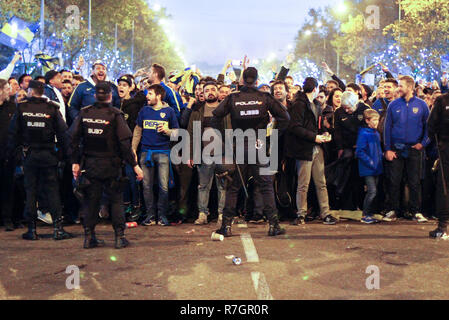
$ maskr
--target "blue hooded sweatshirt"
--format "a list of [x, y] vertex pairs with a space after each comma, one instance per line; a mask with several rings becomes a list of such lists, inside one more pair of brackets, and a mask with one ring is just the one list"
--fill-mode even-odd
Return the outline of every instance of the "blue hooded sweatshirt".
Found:
[[358, 158], [359, 168], [359, 174], [361, 177], [370, 176], [380, 176], [383, 172], [383, 167], [382, 162], [383, 156], [382, 152], [380, 139], [380, 135], [377, 130], [367, 127], [363, 127], [359, 129], [357, 142], [356, 147], [356, 157]]

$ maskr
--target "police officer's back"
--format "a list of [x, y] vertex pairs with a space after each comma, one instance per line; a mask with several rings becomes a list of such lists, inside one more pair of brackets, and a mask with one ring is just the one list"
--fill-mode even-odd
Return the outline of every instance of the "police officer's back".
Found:
[[[255, 85], [259, 74], [255, 68], [250, 67], [244, 71], [243, 75], [244, 85], [241, 90], [228, 96], [213, 112], [215, 120], [220, 120], [228, 114], [231, 114], [232, 128], [244, 130], [253, 129], [257, 135], [259, 129], [266, 129], [270, 119], [270, 113], [276, 120], [277, 129], [282, 130], [287, 128], [290, 119], [287, 110], [268, 93], [258, 91]], [[269, 236], [273, 236], [285, 233], [285, 230], [279, 227], [275, 204], [272, 177], [268, 175], [259, 175], [260, 164], [255, 165], [241, 164], [240, 167], [244, 175], [247, 179], [252, 174], [257, 184], [263, 197], [265, 212], [269, 213], [268, 219], [270, 224]], [[217, 230], [217, 233], [227, 236], [231, 236], [231, 226], [236, 206], [238, 193], [242, 184], [238, 170], [234, 174], [232, 185], [228, 189], [226, 195], [226, 202], [224, 210], [221, 229]], [[245, 140], [244, 145], [245, 153], [256, 146], [248, 144]]]
[[36, 227], [37, 212], [36, 203], [36, 197], [38, 182], [43, 187], [47, 195], [54, 225], [54, 240], [67, 239], [73, 237], [62, 229], [61, 205], [59, 197], [57, 174], [57, 165], [59, 160], [57, 154], [55, 137], [57, 137], [58, 147], [63, 150], [63, 155], [67, 154], [65, 134], [67, 127], [59, 110], [59, 106], [43, 97], [44, 85], [37, 81], [31, 81], [29, 86], [28, 93], [29, 98], [24, 102], [19, 104], [10, 126], [10, 143], [8, 147], [8, 153], [13, 152], [17, 146], [23, 146], [25, 156], [24, 163], [24, 174], [26, 194], [26, 209], [28, 224], [28, 232], [22, 236], [27, 240], [37, 240]]
[[122, 160], [126, 161], [133, 167], [139, 181], [144, 177], [131, 149], [131, 142], [132, 134], [125, 120], [121, 111], [111, 105], [112, 98], [111, 85], [107, 82], [99, 82], [96, 86], [96, 101], [94, 105], [83, 108], [70, 129], [72, 152], [72, 169], [75, 179], [79, 179], [81, 170], [85, 171], [83, 177], [88, 185], [86, 191], [88, 203], [87, 215], [84, 220], [85, 236], [84, 248], [90, 248], [105, 244], [104, 242], [96, 239], [95, 231], [103, 188], [111, 203], [111, 211], [113, 227], [115, 232], [116, 248], [125, 247], [129, 244], [124, 235], [125, 223], [125, 218], [122, 206], [121, 181], [120, 182]]

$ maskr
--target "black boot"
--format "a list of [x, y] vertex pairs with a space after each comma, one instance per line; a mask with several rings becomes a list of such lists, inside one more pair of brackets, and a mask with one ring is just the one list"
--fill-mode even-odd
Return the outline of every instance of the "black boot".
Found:
[[28, 240], [39, 240], [39, 238], [36, 232], [36, 221], [34, 220], [28, 222], [28, 232], [23, 234], [22, 237], [23, 239]]
[[95, 229], [95, 227], [91, 228], [85, 227], [84, 229], [85, 233], [84, 248], [87, 249], [98, 247], [101, 247], [105, 245], [105, 242], [96, 238]]
[[268, 235], [269, 236], [275, 236], [282, 235], [286, 233], [286, 231], [283, 227], [282, 229], [278, 223], [274, 223], [276, 224], [270, 224]]
[[124, 234], [124, 228], [119, 228], [115, 230], [115, 248], [117, 249], [121, 249], [126, 247], [129, 246], [130, 243], [129, 242], [126, 238]]
[[63, 229], [62, 223], [63, 219], [61, 218], [59, 218], [54, 220], [54, 234], [53, 236], [54, 240], [62, 240], [74, 238], [74, 235], [71, 234], [67, 232]]
[[221, 228], [215, 231], [218, 234], [220, 234], [224, 236], [225, 237], [231, 237], [232, 235], [231, 227], [232, 225], [232, 218], [227, 217], [223, 216], [222, 219], [222, 223]]

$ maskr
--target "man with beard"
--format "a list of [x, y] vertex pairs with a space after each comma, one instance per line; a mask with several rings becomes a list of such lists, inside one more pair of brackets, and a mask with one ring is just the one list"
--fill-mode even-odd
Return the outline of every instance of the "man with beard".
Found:
[[[201, 125], [201, 137], [207, 136], [206, 141], [202, 141], [201, 155], [203, 150], [210, 144], [214, 147], [208, 156], [217, 157], [222, 157], [221, 153], [216, 152], [222, 149], [220, 138], [216, 135], [211, 122], [213, 115], [213, 111], [219, 106], [218, 97], [218, 88], [215, 82], [209, 82], [204, 85], [205, 104], [192, 111], [188, 127], [188, 131], [192, 142], [194, 126]], [[199, 214], [195, 224], [199, 225], [208, 223], [208, 218], [209, 212], [208, 207], [210, 191], [216, 172], [216, 163], [207, 164], [202, 161], [197, 166], [199, 179], [198, 194], [198, 204]], [[224, 179], [215, 178], [218, 191], [218, 212], [219, 216], [218, 223], [221, 223], [225, 200], [225, 184]], [[219, 129], [223, 138], [225, 129], [230, 129], [230, 120], [228, 116], [223, 120]], [[189, 167], [193, 169], [193, 160], [189, 160]], [[190, 147], [192, 157], [193, 155], [193, 142]]]
[[401, 208], [400, 205], [400, 187], [406, 169], [408, 185], [410, 190], [410, 214], [414, 215], [414, 220], [420, 222], [427, 222], [428, 220], [419, 212], [420, 208], [421, 190], [421, 182], [423, 155], [423, 150], [430, 142], [427, 131], [427, 122], [430, 112], [426, 103], [421, 99], [414, 97], [414, 89], [415, 85], [413, 77], [408, 76], [404, 76], [400, 78], [399, 85], [400, 98], [390, 103], [388, 107], [385, 121], [384, 134], [385, 157], [387, 161], [386, 166], [388, 170], [387, 178], [390, 186], [389, 211], [383, 220], [388, 221], [395, 221]]
[[70, 98], [73, 92], [73, 85], [71, 81], [69, 80], [63, 80], [62, 85], [61, 94], [62, 94], [65, 105], [67, 106]]
[[[100, 61], [96, 61], [92, 67], [93, 72], [91, 76], [86, 81], [79, 84], [74, 91], [69, 101], [69, 114], [71, 121], [74, 121], [80, 112], [81, 108], [91, 105], [95, 104], [95, 85], [100, 81], [108, 81], [106, 65]], [[118, 108], [120, 107], [120, 99], [118, 95], [117, 87], [110, 81], [112, 92], [112, 106]]]
[[[157, 225], [156, 214], [156, 210], [158, 211], [159, 223], [164, 226], [169, 226], [170, 224], [167, 218], [168, 208], [168, 190], [173, 181], [170, 158], [170, 136], [173, 130], [179, 128], [175, 110], [163, 102], [165, 95], [165, 89], [160, 85], [151, 85], [148, 90], [147, 101], [148, 99], [148, 106], [143, 107], [138, 116], [133, 136], [132, 145], [133, 150], [137, 155], [137, 149], [141, 141], [141, 154], [140, 161], [144, 174], [143, 186], [144, 188], [144, 198], [146, 209], [146, 218], [142, 225], [149, 226]], [[158, 204], [154, 202], [153, 188], [155, 177], [155, 170], [158, 170], [159, 185]]]

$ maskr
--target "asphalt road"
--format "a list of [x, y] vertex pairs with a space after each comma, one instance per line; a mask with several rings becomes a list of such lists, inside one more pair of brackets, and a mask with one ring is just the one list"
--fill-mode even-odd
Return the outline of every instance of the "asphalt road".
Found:
[[[233, 225], [233, 236], [221, 242], [211, 241], [210, 234], [217, 228], [215, 223], [203, 226], [185, 224], [174, 227], [139, 227], [127, 230], [127, 237], [132, 243], [131, 247], [121, 250], [114, 249], [112, 226], [104, 222], [96, 228], [98, 236], [106, 241], [106, 247], [87, 250], [82, 248], [83, 234], [80, 225], [65, 228], [78, 236], [74, 239], [56, 242], [51, 237], [52, 227], [39, 225], [37, 233], [44, 237], [34, 243], [20, 239], [24, 229], [8, 233], [1, 230], [0, 235], [0, 299], [110, 299], [201, 300], [243, 300], [364, 299], [449, 299], [449, 241], [428, 239], [428, 232], [435, 228], [435, 221], [424, 224], [408, 221], [363, 225], [356, 221], [341, 221], [338, 225], [328, 226], [315, 222], [301, 226], [292, 226], [285, 224], [287, 235], [274, 238], [267, 237], [268, 225]], [[66, 285], [67, 279], [77, 273], [66, 273], [67, 266], [78, 266], [80, 273], [80, 288], [69, 290]], [[367, 273], [368, 266], [376, 266], [379, 273], [379, 289], [367, 289], [367, 278], [375, 274]], [[242, 265], [236, 265], [229, 259], [231, 255], [241, 257]], [[370, 283], [375, 285], [376, 281], [371, 278]], [[69, 284], [75, 283], [71, 277]]]

